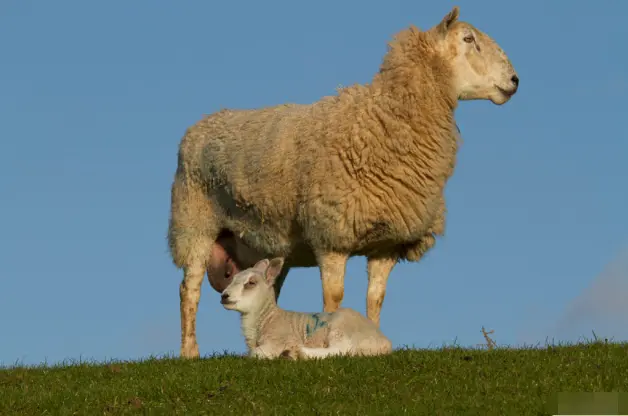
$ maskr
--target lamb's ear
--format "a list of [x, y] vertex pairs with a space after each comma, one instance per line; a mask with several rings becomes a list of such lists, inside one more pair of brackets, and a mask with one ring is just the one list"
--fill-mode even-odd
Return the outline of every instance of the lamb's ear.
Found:
[[259, 261], [252, 267], [262, 273], [263, 273], [266, 271], [269, 265], [269, 260], [267, 259], [263, 259]]
[[284, 259], [280, 257], [277, 257], [270, 260], [268, 267], [266, 268], [265, 275], [266, 279], [269, 284], [274, 284], [275, 280], [280, 273], [282, 269], [284, 263]]
[[447, 14], [437, 26], [437, 32], [442, 36], [444, 36], [450, 28], [452, 24], [458, 20], [459, 14], [459, 6], [454, 6], [451, 11]]

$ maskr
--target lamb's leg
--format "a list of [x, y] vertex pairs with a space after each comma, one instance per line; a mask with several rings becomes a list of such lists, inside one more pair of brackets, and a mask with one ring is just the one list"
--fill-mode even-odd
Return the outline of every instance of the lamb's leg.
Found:
[[268, 342], [259, 345], [249, 351], [249, 357], [254, 358], [263, 359], [267, 359], [288, 358], [295, 359], [292, 356], [296, 355], [296, 351], [294, 346], [291, 347], [287, 345], [281, 345], [274, 343]]
[[352, 350], [351, 343], [345, 340], [344, 340], [331, 344], [327, 347], [305, 347], [303, 346], [299, 348], [299, 358], [303, 359], [307, 359], [320, 358], [320, 359], [327, 358], [332, 356], [345, 355], [351, 355]]
[[397, 256], [389, 256], [385, 257], [369, 257], [367, 260], [368, 278], [367, 301], [367, 317], [378, 326], [380, 322], [380, 316], [383, 303], [385, 297], [388, 278], [397, 261]]
[[253, 358], [262, 359], [270, 359], [275, 358], [273, 354], [272, 353], [272, 349], [264, 348], [264, 346], [258, 346], [250, 351], [249, 356], [249, 357]]
[[320, 270], [320, 274], [322, 283], [324, 310], [326, 312], [332, 312], [338, 309], [342, 302], [344, 295], [344, 277], [348, 255], [340, 253], [325, 253], [317, 256], [317, 260]]
[[321, 359], [333, 356], [344, 354], [347, 352], [339, 347], [318, 348], [310, 347], [301, 347], [300, 353], [302, 358], [307, 359], [319, 358]]

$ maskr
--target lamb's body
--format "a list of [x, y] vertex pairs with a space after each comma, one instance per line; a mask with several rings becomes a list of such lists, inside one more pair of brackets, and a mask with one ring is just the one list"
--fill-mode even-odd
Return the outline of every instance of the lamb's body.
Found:
[[[371, 84], [341, 88], [337, 96], [325, 97], [312, 105], [292, 104], [253, 110], [222, 110], [203, 119], [187, 131], [180, 145], [177, 171], [173, 182], [169, 243], [174, 262], [185, 270], [181, 288], [182, 356], [198, 356], [195, 332], [195, 318], [203, 275], [207, 269], [211, 287], [220, 292], [229, 284], [231, 277], [225, 278], [225, 267], [237, 272], [266, 257], [284, 256], [286, 265], [276, 284], [277, 297], [289, 268], [320, 266], [325, 312], [338, 310], [343, 297], [344, 269], [349, 256], [367, 255], [369, 276], [367, 316], [378, 325], [388, 274], [399, 260], [417, 261], [435, 244], [435, 236], [444, 234], [445, 220], [444, 188], [454, 169], [458, 142], [454, 113], [459, 99], [489, 98], [500, 105], [511, 97], [492, 79], [477, 78], [479, 72], [502, 71], [499, 82], [518, 82], [508, 59], [492, 40], [468, 24], [456, 22], [458, 12], [455, 8], [436, 28], [424, 33], [414, 27], [398, 33]], [[474, 57], [473, 46], [458, 38], [472, 32], [483, 45], [485, 57]], [[497, 69], [488, 67], [487, 59], [496, 61]]]
[[269, 316], [265, 316], [257, 321], [242, 318], [242, 330], [248, 336], [246, 340], [249, 351], [249, 356], [260, 358], [276, 358], [282, 356], [288, 356], [294, 358], [323, 358], [334, 355], [353, 355], [370, 356], [388, 354], [392, 352], [392, 343], [380, 330], [374, 323], [355, 310], [346, 308], [340, 308], [330, 313], [305, 313], [284, 310], [278, 307], [271, 312]]
[[[223, 292], [222, 301], [226, 308], [236, 310], [241, 313], [242, 330], [245, 338], [249, 356], [259, 358], [276, 358], [282, 356], [288, 356], [294, 358], [324, 358], [335, 354], [371, 356], [392, 353], [392, 344], [373, 322], [354, 310], [342, 307], [331, 313], [305, 313], [284, 310], [277, 305], [272, 282], [280, 272], [282, 259], [275, 259], [270, 262], [264, 259], [251, 268], [246, 269], [236, 274], [231, 283]], [[252, 279], [256, 280], [252, 286], [248, 283]]]

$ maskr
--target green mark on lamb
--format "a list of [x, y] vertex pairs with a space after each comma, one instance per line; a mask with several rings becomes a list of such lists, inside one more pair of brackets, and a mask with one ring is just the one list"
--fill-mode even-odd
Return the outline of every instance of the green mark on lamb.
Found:
[[331, 314], [328, 313], [313, 313], [310, 315], [314, 322], [312, 326], [310, 321], [306, 325], [306, 336], [309, 337], [320, 328], [327, 326], [326, 318]]

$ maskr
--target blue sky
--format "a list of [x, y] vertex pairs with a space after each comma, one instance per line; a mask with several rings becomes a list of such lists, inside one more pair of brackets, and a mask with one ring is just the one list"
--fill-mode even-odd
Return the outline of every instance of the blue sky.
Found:
[[[166, 233], [170, 196], [178, 143], [188, 126], [222, 107], [249, 108], [289, 102], [309, 103], [334, 92], [337, 85], [370, 82], [394, 33], [413, 23], [425, 30], [440, 21], [455, 3], [406, 1], [365, 1], [167, 2], [110, 0], [106, 2], [4, 0], [0, 8], [0, 138], [0, 231], [0, 364], [52, 362], [67, 359], [133, 359], [153, 354], [178, 353], [180, 340], [178, 287], [181, 276], [167, 254]], [[455, 341], [468, 347], [482, 342], [481, 326], [494, 330], [498, 344], [544, 343], [547, 337], [571, 342], [592, 332], [622, 340], [628, 338], [628, 306], [616, 299], [628, 293], [628, 252], [627, 128], [628, 57], [625, 53], [627, 2], [606, 0], [598, 6], [586, 1], [505, 3], [490, 0], [461, 6], [461, 17], [490, 34], [506, 49], [521, 78], [520, 90], [508, 105], [499, 107], [487, 102], [462, 102], [456, 116], [464, 138], [456, 171], [446, 191], [449, 212], [446, 235], [421, 263], [398, 265], [391, 275], [382, 315], [382, 328], [396, 346], [437, 347]], [[226, 350], [245, 352], [237, 313], [222, 309], [218, 296], [205, 281], [198, 316], [198, 338], [202, 354]], [[318, 268], [291, 271], [279, 302], [284, 308], [306, 311], [323, 308]], [[353, 258], [348, 265], [344, 305], [365, 312], [366, 279], [365, 259]]]

